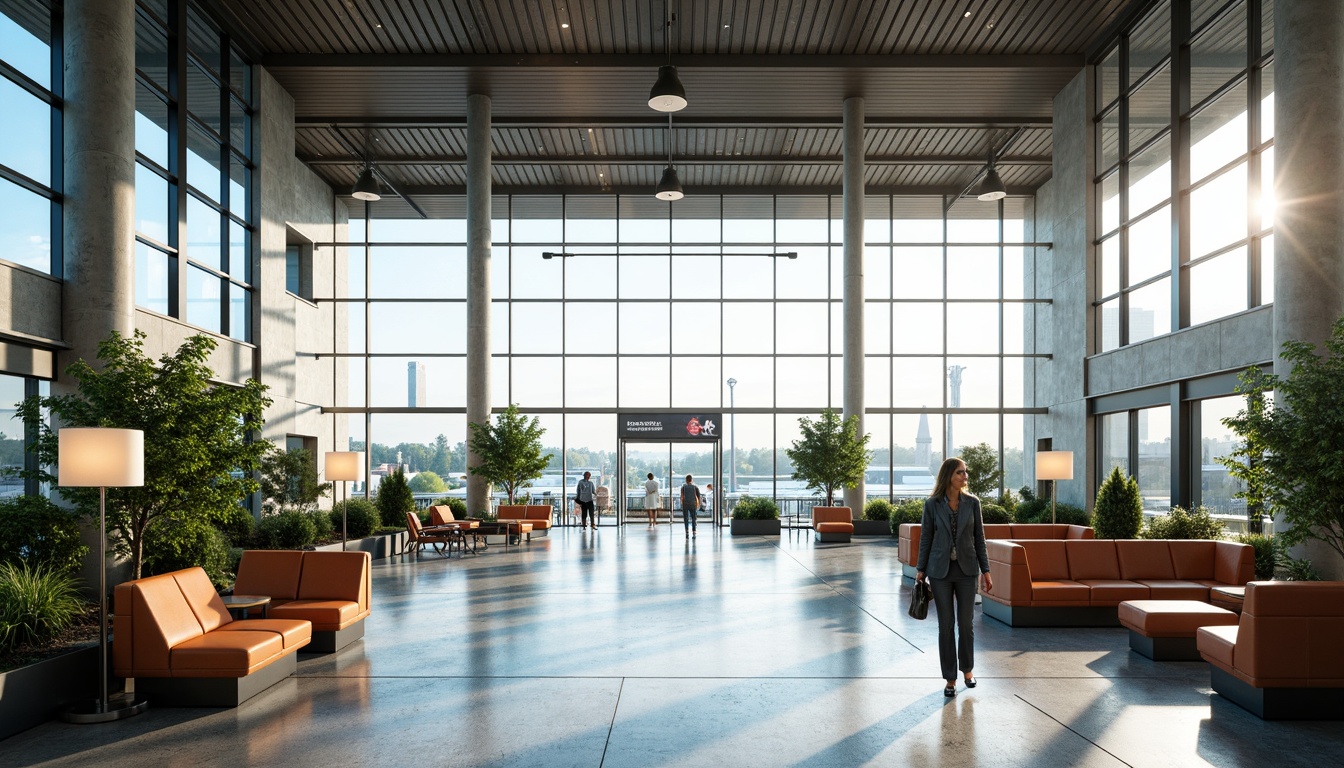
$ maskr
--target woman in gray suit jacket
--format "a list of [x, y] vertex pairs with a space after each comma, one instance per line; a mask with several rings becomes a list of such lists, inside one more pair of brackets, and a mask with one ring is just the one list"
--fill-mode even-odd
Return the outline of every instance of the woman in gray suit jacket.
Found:
[[[943, 693], [949, 698], [956, 695], [955, 677], [958, 668], [963, 672], [965, 685], [972, 689], [977, 683], [972, 673], [974, 667], [972, 612], [976, 590], [975, 578], [978, 572], [984, 591], [990, 591], [992, 586], [979, 499], [965, 491], [969, 476], [965, 462], [956, 457], [946, 459], [941, 465], [931, 497], [924, 502], [917, 580], [929, 578], [939, 623], [939, 652], [943, 679], [948, 681]], [[954, 615], [959, 634], [954, 644]]]

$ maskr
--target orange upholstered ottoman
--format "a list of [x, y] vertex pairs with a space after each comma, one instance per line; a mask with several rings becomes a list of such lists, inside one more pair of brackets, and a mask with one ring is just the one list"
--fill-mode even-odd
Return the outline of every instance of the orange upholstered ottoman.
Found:
[[1118, 607], [1119, 622], [1128, 629], [1131, 649], [1151, 659], [1159, 661], [1200, 661], [1201, 657], [1196, 647], [1195, 637], [1199, 627], [1236, 625], [1239, 617], [1233, 612], [1202, 602], [1190, 600], [1133, 600], [1121, 602]]

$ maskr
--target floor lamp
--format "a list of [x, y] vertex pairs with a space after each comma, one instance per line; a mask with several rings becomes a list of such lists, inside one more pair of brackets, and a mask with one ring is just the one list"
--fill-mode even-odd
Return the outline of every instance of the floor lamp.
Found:
[[[363, 473], [363, 452], [336, 452], [325, 452], [325, 476], [328, 481], [341, 481], [343, 491], [346, 482], [360, 480]], [[348, 509], [347, 505], [342, 507], [342, 549], [346, 549]]]
[[1073, 451], [1038, 451], [1036, 455], [1036, 480], [1051, 480], [1051, 496], [1052, 524], [1056, 523], [1056, 491], [1055, 482], [1059, 480], [1069, 480], [1073, 478]]
[[144, 712], [148, 704], [125, 694], [109, 698], [108, 687], [108, 647], [106, 533], [105, 508], [107, 487], [144, 486], [144, 433], [139, 430], [104, 428], [65, 428], [58, 431], [58, 486], [63, 487], [99, 487], [98, 557], [100, 620], [99, 673], [99, 699], [72, 704], [61, 712], [62, 720], [74, 723], [99, 723], [122, 719]]

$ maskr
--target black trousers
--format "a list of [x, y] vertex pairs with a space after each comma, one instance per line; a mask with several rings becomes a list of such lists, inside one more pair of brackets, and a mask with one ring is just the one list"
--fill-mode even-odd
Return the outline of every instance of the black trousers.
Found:
[[586, 525], [590, 522], [596, 526], [597, 518], [595, 506], [595, 501], [580, 501], [576, 503], [580, 506], [581, 514], [581, 526]]
[[[974, 645], [973, 612], [977, 576], [964, 574], [954, 561], [945, 579], [929, 579], [939, 623], [939, 653], [943, 680], [956, 680], [958, 668], [964, 673], [974, 669]], [[958, 636], [954, 641], [954, 621], [958, 631]]]

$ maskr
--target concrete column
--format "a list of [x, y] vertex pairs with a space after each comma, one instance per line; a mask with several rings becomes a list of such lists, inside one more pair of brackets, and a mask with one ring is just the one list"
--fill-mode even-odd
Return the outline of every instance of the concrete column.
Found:
[[[491, 216], [492, 191], [491, 168], [491, 103], [488, 96], [481, 94], [468, 95], [467, 178], [468, 268], [467, 281], [467, 423], [487, 423], [490, 419], [490, 404]], [[489, 486], [483, 479], [469, 474], [467, 480], [467, 511], [473, 515], [489, 509]], [[480, 466], [481, 459], [470, 447], [470, 428], [468, 428], [468, 467]]]
[[[134, 331], [134, 206], [135, 202], [134, 105], [135, 0], [69, 0], [65, 3], [64, 24], [65, 47], [64, 66], [65, 100], [63, 118], [64, 203], [63, 207], [64, 279], [62, 301], [63, 337], [73, 348], [58, 355], [58, 371], [81, 358], [96, 366], [98, 344], [114, 330], [128, 336]], [[67, 378], [56, 383], [54, 392], [73, 391]]]
[[[843, 134], [843, 324], [843, 408], [845, 417], [857, 416], [860, 436], [865, 433], [864, 404], [864, 268], [864, 100], [860, 97], [849, 97], [844, 100]], [[865, 485], [861, 482], [857, 487], [844, 489], [844, 502], [856, 517], [861, 516], [866, 497]]]
[[[1344, 190], [1339, 181], [1344, 174], [1344, 55], [1344, 3], [1323, 3], [1304, 0], [1281, 0], [1275, 4], [1275, 177], [1276, 193], [1274, 277], [1274, 373], [1286, 377], [1291, 370], [1279, 356], [1283, 341], [1307, 340], [1322, 349], [1335, 319], [1344, 313]], [[1311, 543], [1293, 555], [1309, 557], [1326, 578], [1344, 577], [1344, 564], [1331, 549]]]

